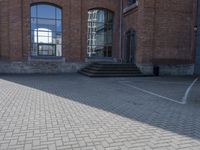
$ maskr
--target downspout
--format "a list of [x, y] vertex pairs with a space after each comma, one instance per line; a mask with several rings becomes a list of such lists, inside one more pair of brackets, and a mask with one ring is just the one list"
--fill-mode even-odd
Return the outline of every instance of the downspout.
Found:
[[24, 35], [22, 34], [24, 34], [23, 30], [24, 28], [23, 27], [24, 23], [23, 16], [24, 18], [23, 13], [23, 0], [21, 0], [21, 51], [22, 55], [21, 53], [22, 59], [24, 59], [24, 45], [23, 47], [24, 43], [23, 39], [24, 41]]
[[[194, 43], [193, 41], [194, 47], [191, 49], [194, 50], [193, 56], [194, 60], [194, 72], [193, 74], [195, 75], [197, 71], [196, 65], [197, 61], [197, 56], [196, 56], [198, 45], [197, 47], [198, 43], [198, 37], [199, 25], [198, 27], [199, 21], [198, 15], [199, 11], [199, 1], [197, 0], [195, 1], [196, 5], [196, 8], [195, 9], [197, 10], [195, 11], [193, 16], [197, 18], [194, 18], [194, 27], [191, 28], [193, 28], [194, 36], [193, 35], [194, 39]], [[195, 4], [193, 5], [195, 8]]]
[[[1, 44], [2, 40], [1, 39], [1, 34], [0, 37], [0, 60], [2, 56], [1, 52], [2, 54], [1, 50], [1, 46], [2, 48]], [[1, 16], [0, 17], [0, 31], [1, 29]], [[0, 2], [0, 9], [1, 7], [1, 0]], [[1, 10], [0, 13], [1, 14]]]
[[122, 64], [123, 59], [122, 55], [123, 51], [122, 52], [123, 46], [122, 48], [123, 44], [122, 46], [123, 36], [122, 38], [123, 34], [123, 0], [120, 0], [120, 37], [119, 35], [120, 39], [119, 45], [120, 53], [120, 61]]
[[155, 65], [153, 61], [154, 61], [155, 54], [156, 44], [156, 30], [157, 16], [157, 7], [156, 9], [157, 5], [157, 0], [154, 0], [154, 9], [153, 24], [153, 36], [152, 51], [152, 61], [153, 65]]
[[82, 46], [83, 47], [82, 43], [83, 45], [83, 40], [82, 35], [83, 37], [82, 31], [83, 21], [82, 17], [83, 19], [83, 14], [82, 16], [83, 12], [82, 14], [83, 10], [83, 4], [82, 0], [81, 1], [81, 14], [80, 14], [81, 16], [80, 20], [81, 18], [81, 29], [80, 27], [81, 33], [80, 32], [81, 36], [81, 45], [80, 49], [81, 47], [80, 51], [81, 51], [80, 54], [80, 61], [82, 61], [83, 54], [83, 50]]

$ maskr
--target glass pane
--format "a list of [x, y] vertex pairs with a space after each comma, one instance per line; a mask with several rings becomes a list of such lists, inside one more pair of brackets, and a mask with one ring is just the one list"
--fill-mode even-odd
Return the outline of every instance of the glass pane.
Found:
[[113, 23], [113, 14], [112, 13], [108, 13], [108, 15], [107, 19], [108, 23]]
[[113, 13], [106, 10], [98, 9], [94, 10], [90, 10], [88, 13], [88, 48], [87, 52], [89, 57], [95, 56], [102, 57], [110, 57], [112, 56], [112, 52], [113, 34]]
[[95, 49], [96, 56], [98, 56], [103, 57], [104, 55], [104, 47], [102, 46], [97, 46]]
[[61, 9], [57, 8], [56, 9], [56, 19], [61, 19], [62, 18], [62, 14]]
[[136, 3], [136, 0], [128, 0], [128, 5], [132, 5], [132, 4]]
[[31, 9], [31, 17], [37, 17], [37, 7], [36, 6], [32, 6]]
[[37, 19], [35, 18], [31, 18], [31, 29], [33, 30], [37, 28]]
[[37, 56], [37, 44], [32, 44], [32, 56]]
[[107, 35], [107, 44], [110, 44], [111, 45], [113, 41], [112, 35]]
[[99, 45], [104, 45], [105, 38], [104, 34], [97, 34], [96, 37], [96, 44]]
[[105, 24], [100, 22], [96, 22], [98, 23], [95, 23], [94, 27], [95, 25], [96, 29], [97, 32], [103, 30], [105, 28]]
[[62, 44], [62, 34], [57, 32], [53, 32], [52, 39], [53, 40], [52, 43], [55, 44]]
[[51, 32], [51, 30], [47, 28], [37, 28], [36, 31], [41, 32]]
[[47, 5], [38, 5], [38, 16], [36, 17], [43, 18], [50, 18], [55, 19], [56, 17], [55, 12], [57, 11], [54, 9], [57, 9], [53, 6]]
[[48, 42], [49, 44], [53, 44], [53, 41], [52, 36], [49, 36], [48, 38]]
[[62, 35], [60, 34], [61, 35], [57, 35], [56, 40], [56, 44], [62, 44]]
[[53, 19], [38, 19], [38, 24], [49, 25], [55, 25], [56, 23], [57, 22]]
[[111, 23], [107, 24], [106, 28], [108, 29], [106, 30], [110, 30], [112, 33], [113, 28], [113, 24], [109, 24]]
[[55, 20], [47, 19], [38, 19], [38, 28], [49, 28], [47, 29], [55, 31], [56, 29], [56, 21]]
[[46, 4], [37, 4], [39, 5], [32, 6], [31, 9], [31, 42], [36, 44], [31, 46], [32, 52], [31, 54], [34, 56], [42, 55], [43, 56], [62, 56], [62, 13], [61, 15], [62, 11], [60, 8], [50, 5]]
[[38, 43], [38, 38], [36, 34], [34, 37], [34, 43]]
[[62, 22], [59, 20], [57, 20], [56, 23], [56, 30], [57, 32], [61, 32], [62, 30]]
[[62, 45], [57, 44], [56, 47], [56, 56], [62, 56]]
[[97, 22], [105, 23], [105, 16], [106, 18], [105, 13], [103, 10], [99, 10], [97, 13]]
[[49, 40], [47, 36], [46, 37], [44, 36], [38, 36], [38, 43], [48, 43], [48, 39]]
[[39, 55], [50, 56], [56, 56], [55, 45], [41, 44], [39, 46]]

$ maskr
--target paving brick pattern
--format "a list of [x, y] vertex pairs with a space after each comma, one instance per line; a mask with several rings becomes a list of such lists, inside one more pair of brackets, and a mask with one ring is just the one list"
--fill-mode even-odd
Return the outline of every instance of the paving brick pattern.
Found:
[[[195, 102], [190, 102], [185, 105], [181, 105], [142, 93], [120, 84], [119, 80], [132, 80], [132, 78], [112, 78], [108, 79], [104, 78], [99, 78], [95, 79], [81, 76], [74, 74], [69, 75], [47, 75], [19, 76], [15, 75], [11, 76], [1, 76], [0, 81], [0, 150], [30, 150], [85, 150], [141, 150], [200, 150], [200, 103], [196, 98]], [[186, 86], [190, 81], [184, 80]], [[199, 82], [196, 86], [200, 85]]]

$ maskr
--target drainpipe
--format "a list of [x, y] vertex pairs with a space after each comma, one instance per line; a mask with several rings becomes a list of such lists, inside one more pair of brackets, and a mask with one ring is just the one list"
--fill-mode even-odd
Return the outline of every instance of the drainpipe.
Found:
[[122, 56], [123, 51], [122, 53], [122, 51], [123, 47], [122, 49], [123, 44], [122, 46], [123, 36], [122, 38], [123, 34], [123, 0], [120, 0], [120, 40], [119, 44], [120, 54], [120, 61], [121, 63], [123, 59]]
[[23, 47], [24, 43], [23, 39], [24, 41], [24, 39], [23, 35], [24, 37], [23, 32], [24, 34], [23, 29], [24, 29], [23, 26], [23, 20], [24, 22], [23, 17], [24, 17], [23, 12], [23, 0], [21, 0], [21, 7], [20, 5], [21, 13], [21, 54], [22, 52], [21, 56], [23, 60], [24, 58], [24, 45]]
[[[195, 11], [193, 16], [197, 18], [194, 19], [194, 27], [191, 28], [195, 28], [194, 29], [193, 33], [194, 32], [193, 40], [194, 38], [193, 44], [194, 44], [193, 48], [190, 49], [194, 50], [193, 57], [194, 55], [194, 65], [195, 69], [194, 67], [194, 73], [192, 74], [196, 74], [197, 70], [196, 66], [197, 64], [197, 56], [196, 56], [198, 45], [198, 36], [199, 26], [198, 28], [199, 20], [198, 14], [199, 12], [199, 1], [197, 0], [195, 1], [196, 5], [196, 7], [195, 9], [197, 10]], [[194, 6], [195, 7], [195, 3]]]
[[[153, 60], [155, 56], [156, 42], [156, 29], [157, 15], [157, 7], [156, 9], [157, 5], [157, 0], [154, 0], [154, 8], [153, 12], [154, 10], [153, 23], [153, 39], [152, 48], [153, 46], [152, 53], [152, 58]], [[154, 63], [153, 65], [155, 65]]]

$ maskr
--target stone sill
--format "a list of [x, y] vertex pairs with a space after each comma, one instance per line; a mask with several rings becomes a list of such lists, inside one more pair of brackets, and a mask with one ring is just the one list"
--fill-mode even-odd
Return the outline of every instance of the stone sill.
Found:
[[28, 59], [29, 62], [65, 62], [65, 58], [61, 56], [62, 57], [50, 56], [30, 56]]
[[136, 3], [129, 6], [123, 9], [123, 14], [125, 14], [137, 8], [138, 8], [138, 0]]

